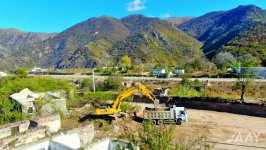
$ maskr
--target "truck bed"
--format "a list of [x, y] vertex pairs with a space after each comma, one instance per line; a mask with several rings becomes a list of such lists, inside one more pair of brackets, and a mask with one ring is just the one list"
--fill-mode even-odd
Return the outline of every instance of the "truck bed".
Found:
[[165, 111], [149, 110], [144, 110], [143, 115], [144, 119], [174, 119], [174, 115], [173, 112], [169, 111]]

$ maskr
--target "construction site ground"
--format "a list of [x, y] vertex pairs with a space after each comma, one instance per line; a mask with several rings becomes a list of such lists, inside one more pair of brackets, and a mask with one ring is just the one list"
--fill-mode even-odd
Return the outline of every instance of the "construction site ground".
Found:
[[[238, 149], [245, 150], [262, 149], [266, 149], [266, 118], [257, 117], [241, 115], [222, 112], [188, 109], [188, 116], [189, 118], [188, 123], [185, 123], [180, 126], [177, 126], [174, 135], [176, 140], [188, 140], [205, 135], [206, 135], [210, 144], [213, 144], [215, 149], [226, 149], [233, 150]], [[129, 132], [136, 133], [141, 125], [141, 123], [131, 120], [127, 121], [123, 120], [117, 120], [113, 122], [115, 130], [123, 132]], [[143, 110], [146, 107], [153, 107], [153, 104], [137, 103], [133, 103], [131, 104], [141, 106], [141, 110]], [[142, 117], [142, 111], [137, 114], [140, 117]]]

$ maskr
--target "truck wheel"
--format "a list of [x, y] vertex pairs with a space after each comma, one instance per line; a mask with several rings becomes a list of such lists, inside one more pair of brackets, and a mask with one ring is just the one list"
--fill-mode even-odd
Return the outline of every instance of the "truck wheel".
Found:
[[163, 124], [163, 120], [158, 120], [157, 123], [159, 125]]
[[181, 125], [182, 124], [182, 120], [181, 119], [177, 119], [177, 125]]
[[152, 124], [155, 125], [157, 124], [156, 120], [152, 120]]

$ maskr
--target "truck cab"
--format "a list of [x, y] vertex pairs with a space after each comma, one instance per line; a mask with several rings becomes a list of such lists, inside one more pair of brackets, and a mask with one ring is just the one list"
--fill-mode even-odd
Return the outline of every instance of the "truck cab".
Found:
[[175, 114], [176, 117], [175, 117], [177, 120], [177, 124], [182, 124], [182, 122], [188, 122], [188, 120], [187, 111], [185, 107], [177, 107], [174, 105], [173, 107]]

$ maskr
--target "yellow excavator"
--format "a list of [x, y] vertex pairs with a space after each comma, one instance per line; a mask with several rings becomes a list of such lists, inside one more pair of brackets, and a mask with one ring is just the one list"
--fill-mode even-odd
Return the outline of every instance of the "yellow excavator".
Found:
[[132, 94], [140, 92], [154, 102], [154, 107], [157, 108], [159, 104], [159, 100], [153, 95], [149, 89], [148, 89], [143, 85], [139, 83], [135, 86], [127, 90], [118, 96], [114, 102], [111, 106], [112, 107], [107, 107], [96, 109], [95, 115], [116, 115], [121, 112], [120, 106], [121, 106], [123, 99], [124, 99], [132, 95]]

